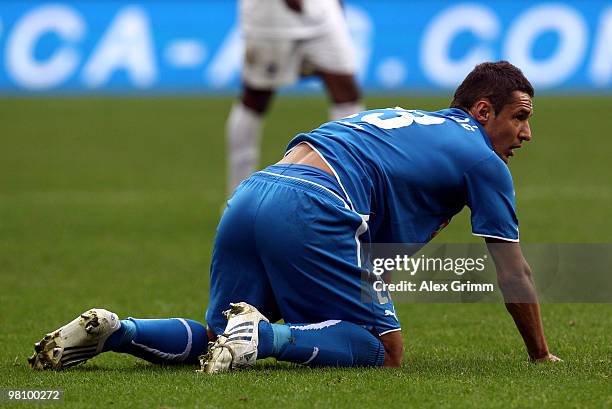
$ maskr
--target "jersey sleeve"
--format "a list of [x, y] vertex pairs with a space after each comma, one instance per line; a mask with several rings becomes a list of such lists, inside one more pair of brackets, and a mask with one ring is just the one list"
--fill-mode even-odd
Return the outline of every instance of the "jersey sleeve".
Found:
[[512, 177], [508, 168], [497, 156], [492, 155], [488, 158], [480, 161], [465, 173], [467, 192], [467, 204], [471, 211], [471, 217], [472, 233], [477, 236], [495, 238], [515, 242], [519, 242], [519, 232], [515, 206], [515, 198]]

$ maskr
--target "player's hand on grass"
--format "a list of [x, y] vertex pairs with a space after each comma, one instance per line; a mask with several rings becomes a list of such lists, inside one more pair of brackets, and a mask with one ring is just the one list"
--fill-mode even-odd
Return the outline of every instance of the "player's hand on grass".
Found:
[[289, 8], [296, 12], [301, 13], [303, 8], [303, 1], [301, 0], [285, 0], [285, 2]]
[[546, 356], [539, 358], [531, 359], [531, 361], [535, 363], [552, 362], [562, 362], [563, 360], [556, 356], [552, 354], [548, 353]]

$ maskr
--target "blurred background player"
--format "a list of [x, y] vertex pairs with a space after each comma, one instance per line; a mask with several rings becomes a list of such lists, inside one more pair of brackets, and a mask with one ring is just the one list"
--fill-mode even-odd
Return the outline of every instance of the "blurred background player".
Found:
[[240, 100], [233, 105], [226, 126], [226, 134], [228, 153], [228, 174], [227, 189], [230, 194], [238, 184], [252, 173], [258, 164], [262, 121], [277, 88], [294, 83], [303, 75], [314, 74], [322, 80], [331, 101], [329, 116], [332, 121], [365, 109], [360, 100], [360, 91], [355, 78], [356, 60], [340, 0], [240, 0], [240, 22], [245, 42], [242, 78], [243, 88]]

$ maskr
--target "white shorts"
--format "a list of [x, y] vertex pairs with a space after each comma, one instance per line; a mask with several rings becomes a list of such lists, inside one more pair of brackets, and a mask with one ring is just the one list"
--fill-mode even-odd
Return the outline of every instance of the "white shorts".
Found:
[[354, 74], [356, 70], [356, 58], [355, 51], [346, 26], [339, 26], [321, 35], [305, 39], [286, 39], [266, 37], [246, 37], [243, 64], [243, 80], [249, 86], [256, 89], [274, 89], [295, 83], [302, 74], [305, 68], [336, 74]]

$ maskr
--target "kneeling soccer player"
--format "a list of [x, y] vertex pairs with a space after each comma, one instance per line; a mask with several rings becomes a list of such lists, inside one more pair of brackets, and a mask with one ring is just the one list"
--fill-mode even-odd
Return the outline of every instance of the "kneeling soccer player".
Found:
[[[531, 271], [520, 250], [512, 177], [506, 164], [515, 150], [531, 138], [532, 86], [517, 68], [506, 62], [479, 64], [457, 89], [450, 109], [433, 112], [398, 108], [367, 111], [327, 123], [309, 133], [300, 134], [291, 141], [283, 160], [243, 181], [232, 196], [218, 226], [212, 257], [210, 302], [206, 316], [207, 326], [185, 319], [148, 320], [130, 319], [121, 321], [110, 311], [93, 309], [41, 340], [29, 362], [36, 368], [60, 368], [78, 363], [106, 350], [129, 353], [157, 363], [196, 362], [201, 354], [202, 370], [214, 373], [253, 365], [257, 359], [273, 356], [280, 360], [318, 366], [400, 366], [403, 358], [403, 342], [399, 323], [389, 294], [375, 292], [362, 276], [361, 244], [366, 243], [426, 243], [466, 205], [471, 209], [472, 234], [484, 237], [494, 260], [505, 301], [533, 361], [558, 361], [547, 348]], [[282, 318], [287, 324], [273, 324]]]

